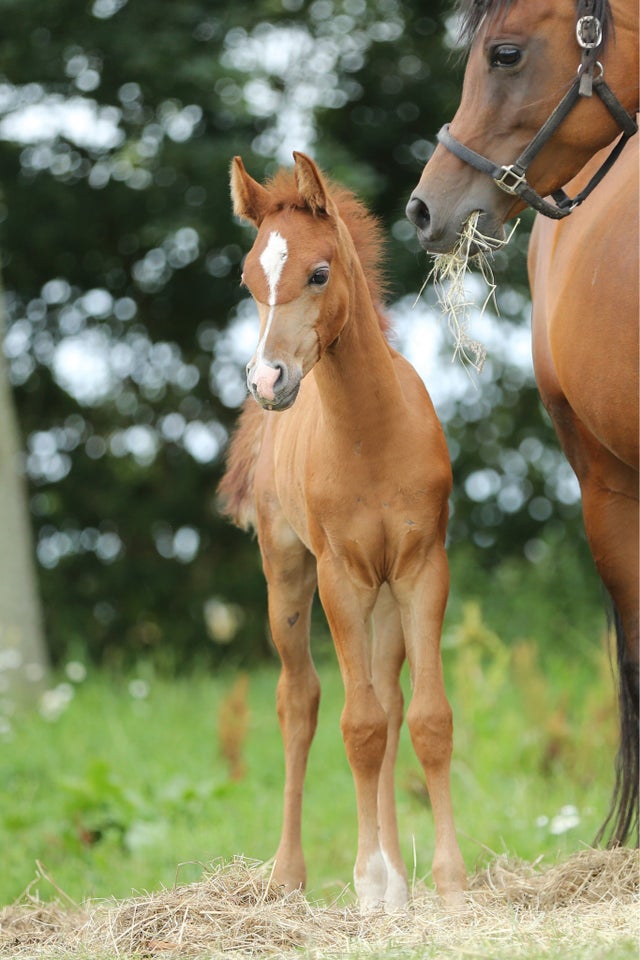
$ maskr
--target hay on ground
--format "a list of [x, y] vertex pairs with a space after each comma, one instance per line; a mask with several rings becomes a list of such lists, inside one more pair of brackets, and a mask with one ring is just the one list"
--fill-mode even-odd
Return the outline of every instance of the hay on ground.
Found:
[[613, 850], [584, 849], [567, 860], [543, 871], [525, 862], [499, 857], [471, 880], [471, 889], [475, 900], [488, 897], [545, 911], [577, 904], [584, 905], [630, 900], [639, 894], [640, 886], [640, 851], [618, 848]]
[[0, 910], [0, 956], [20, 960], [44, 958], [187, 958], [344, 957], [388, 950], [436, 950], [428, 956], [449, 957], [473, 939], [473, 956], [523, 957], [522, 945], [541, 946], [551, 934], [555, 946], [566, 943], [567, 956], [576, 956], [575, 945], [637, 939], [640, 880], [640, 854], [638, 850], [618, 849], [609, 851], [586, 850], [551, 868], [500, 857], [471, 878], [465, 906], [458, 911], [447, 910], [430, 888], [417, 883], [411, 905], [403, 911], [362, 915], [356, 906], [316, 905], [300, 893], [284, 895], [271, 881], [268, 866], [242, 859], [215, 865], [202, 881], [124, 900], [90, 901], [78, 906], [66, 902], [42, 903], [27, 894], [23, 901]]

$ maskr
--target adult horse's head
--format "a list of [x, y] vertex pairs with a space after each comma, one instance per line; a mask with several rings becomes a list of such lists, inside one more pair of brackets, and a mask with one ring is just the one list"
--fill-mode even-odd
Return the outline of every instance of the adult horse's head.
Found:
[[[624, 113], [638, 110], [638, 12], [635, 0], [525, 0], [458, 0], [463, 36], [471, 43], [460, 105], [451, 124], [439, 131], [439, 143], [407, 205], [407, 216], [416, 226], [420, 244], [430, 253], [450, 252], [470, 214], [479, 210], [478, 230], [487, 237], [501, 238], [504, 222], [529, 204], [550, 216], [565, 216], [572, 204], [560, 190], [597, 151], [612, 141], [621, 130], [632, 136], [635, 122]], [[558, 190], [559, 208], [542, 199]]]
[[239, 156], [233, 159], [231, 173], [231, 189], [235, 214], [257, 226], [258, 235], [244, 263], [243, 281], [257, 304], [260, 322], [260, 335], [256, 352], [247, 366], [247, 381], [250, 392], [259, 404], [267, 409], [286, 410], [295, 401], [302, 379], [339, 335], [345, 316], [344, 306], [349, 295], [348, 233], [319, 170], [309, 157], [296, 151], [294, 172], [282, 170], [264, 187], [248, 175]]

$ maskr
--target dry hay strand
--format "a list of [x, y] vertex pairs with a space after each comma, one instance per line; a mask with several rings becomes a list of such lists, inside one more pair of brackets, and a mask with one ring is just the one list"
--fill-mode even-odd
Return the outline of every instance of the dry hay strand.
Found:
[[221, 863], [202, 881], [107, 906], [104, 915], [95, 917], [90, 936], [94, 944], [109, 943], [119, 954], [128, 952], [177, 952], [181, 957], [230, 953], [253, 955], [293, 952], [322, 935], [328, 917], [312, 906], [301, 892], [286, 894], [272, 882], [265, 865], [237, 858], [230, 864]]
[[640, 851], [620, 847], [609, 850], [585, 849], [565, 861], [541, 871], [535, 865], [500, 856], [472, 878], [470, 889], [476, 901], [491, 900], [547, 911], [576, 904], [582, 906], [634, 899], [640, 892]]
[[452, 250], [448, 253], [436, 255], [433, 259], [433, 266], [418, 295], [416, 302], [429, 282], [433, 281], [438, 304], [446, 317], [449, 330], [454, 340], [453, 362], [459, 357], [465, 367], [471, 367], [480, 373], [485, 363], [487, 351], [483, 344], [468, 335], [469, 311], [477, 305], [469, 297], [465, 281], [470, 264], [477, 266], [481, 276], [488, 288], [488, 292], [479, 312], [481, 317], [492, 300], [497, 311], [495, 296], [496, 287], [490, 260], [493, 253], [510, 241], [518, 225], [517, 221], [506, 238], [500, 239], [486, 236], [478, 230], [479, 211], [474, 211], [465, 221], [461, 234]]
[[103, 957], [155, 956], [188, 958], [204, 956], [292, 954], [312, 942], [324, 942], [329, 930], [332, 939], [343, 937], [345, 946], [358, 932], [360, 917], [354, 913], [352, 922], [338, 909], [314, 907], [301, 892], [284, 894], [282, 888], [273, 883], [267, 865], [241, 858], [212, 865], [202, 881], [121, 900], [90, 901], [80, 907], [59, 902], [44, 904], [26, 894], [22, 901], [0, 911], [0, 955], [14, 958], [90, 956], [94, 960]]
[[71, 909], [57, 901], [49, 903], [40, 903], [36, 900], [30, 901], [26, 896], [19, 903], [0, 909], [0, 956], [15, 957], [38, 955], [39, 950], [48, 948], [78, 937], [79, 932], [90, 915], [78, 909]]
[[471, 878], [465, 904], [457, 910], [447, 909], [432, 890], [420, 883], [414, 886], [412, 902], [406, 910], [387, 915], [382, 912], [362, 915], [356, 906], [316, 905], [299, 892], [285, 895], [273, 882], [267, 865], [240, 858], [213, 866], [201, 881], [123, 900], [44, 904], [30, 897], [0, 912], [0, 956], [20, 960], [59, 958], [180, 958], [184, 960], [227, 958], [293, 957], [329, 958], [379, 955], [396, 956], [408, 951], [440, 959], [468, 954], [470, 941], [474, 944], [471, 955], [513, 959], [552, 944], [566, 946], [566, 957], [591, 957], [590, 949], [611, 942], [636, 942], [638, 934], [638, 901], [640, 874], [640, 853], [636, 850], [618, 849], [609, 851], [586, 850], [557, 865], [546, 868], [501, 857]]

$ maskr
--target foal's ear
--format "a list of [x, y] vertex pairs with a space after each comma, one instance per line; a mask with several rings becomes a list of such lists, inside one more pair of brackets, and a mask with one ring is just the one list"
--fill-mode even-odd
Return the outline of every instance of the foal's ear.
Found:
[[325, 213], [329, 212], [330, 203], [321, 173], [312, 159], [303, 153], [294, 151], [296, 183], [300, 197], [313, 213]]
[[233, 159], [231, 166], [231, 193], [233, 204], [233, 210], [236, 215], [259, 227], [270, 205], [270, 194], [263, 186], [249, 176], [240, 157], [236, 155]]

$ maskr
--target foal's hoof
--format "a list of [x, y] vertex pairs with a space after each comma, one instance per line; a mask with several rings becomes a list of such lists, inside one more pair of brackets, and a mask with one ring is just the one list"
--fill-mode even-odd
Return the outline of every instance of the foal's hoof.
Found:
[[384, 899], [384, 908], [387, 913], [393, 913], [404, 909], [408, 903], [409, 897], [408, 885], [405, 878], [400, 874], [387, 862], [387, 884]]
[[370, 856], [366, 863], [366, 870], [360, 870], [357, 865], [354, 874], [354, 885], [360, 908], [362, 913], [372, 913], [381, 911], [384, 907], [387, 887], [387, 868], [382, 854], [378, 851]]
[[464, 890], [459, 889], [457, 890], [451, 890], [440, 894], [442, 902], [447, 912], [454, 913], [459, 913], [466, 909], [467, 905], [467, 899]]

